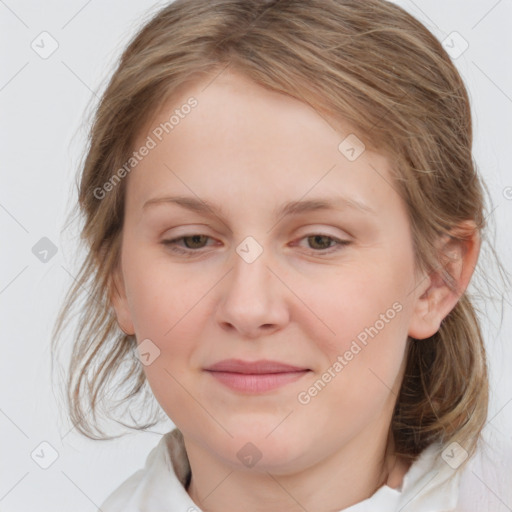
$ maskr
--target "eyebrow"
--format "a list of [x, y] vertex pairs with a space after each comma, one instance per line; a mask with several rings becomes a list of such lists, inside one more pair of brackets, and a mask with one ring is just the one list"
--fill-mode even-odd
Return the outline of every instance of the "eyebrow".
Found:
[[[277, 218], [304, 213], [323, 210], [337, 210], [341, 211], [347, 208], [356, 210], [376, 216], [377, 212], [366, 204], [356, 199], [351, 199], [341, 196], [337, 196], [332, 198], [319, 198], [304, 200], [291, 201], [286, 203], [273, 211], [273, 215]], [[222, 218], [226, 217], [223, 208], [219, 205], [192, 197], [184, 196], [164, 196], [150, 199], [143, 204], [143, 211], [149, 207], [164, 204], [175, 204], [191, 211], [203, 214], [216, 216]]]

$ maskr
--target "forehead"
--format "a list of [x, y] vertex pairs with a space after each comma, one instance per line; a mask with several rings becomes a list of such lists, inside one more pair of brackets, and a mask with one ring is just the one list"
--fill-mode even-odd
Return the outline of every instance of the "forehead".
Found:
[[[147, 200], [163, 193], [209, 197], [216, 196], [216, 203], [227, 204], [237, 202], [241, 205], [258, 195], [266, 199], [258, 204], [277, 208], [282, 200], [297, 200], [310, 194], [316, 196], [327, 193], [332, 197], [337, 192], [356, 201], [373, 204], [377, 209], [385, 207], [391, 201], [400, 201], [389, 168], [390, 162], [385, 156], [363, 148], [349, 125], [338, 122], [335, 129], [331, 122], [313, 107], [290, 96], [262, 87], [243, 75], [228, 70], [218, 75], [200, 80], [185, 87], [161, 108], [139, 134], [134, 147], [139, 148], [151, 141], [152, 148], [129, 176], [128, 201], [139, 210]], [[356, 149], [355, 159], [347, 152], [351, 145]]]

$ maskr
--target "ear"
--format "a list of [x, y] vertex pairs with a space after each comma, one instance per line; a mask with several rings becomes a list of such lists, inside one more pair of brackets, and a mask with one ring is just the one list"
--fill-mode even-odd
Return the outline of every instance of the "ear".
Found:
[[440, 263], [453, 278], [456, 290], [452, 290], [443, 279], [439, 270], [434, 270], [427, 276], [419, 289], [409, 327], [409, 336], [416, 339], [425, 339], [435, 334], [439, 329], [442, 321], [456, 305], [458, 301], [466, 289], [476, 266], [481, 245], [480, 235], [473, 221], [464, 221], [442, 238], [438, 245]]
[[118, 325], [123, 332], [128, 335], [133, 335], [135, 332], [128, 304], [124, 282], [120, 265], [118, 265], [111, 274], [110, 285], [109, 299], [115, 311]]

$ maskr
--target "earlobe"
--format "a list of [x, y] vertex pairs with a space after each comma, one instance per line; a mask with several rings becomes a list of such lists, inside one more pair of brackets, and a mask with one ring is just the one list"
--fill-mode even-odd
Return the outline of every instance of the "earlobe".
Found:
[[[442, 239], [438, 247], [440, 265], [438, 269], [433, 271], [424, 279], [425, 283], [418, 287], [418, 293], [408, 333], [413, 339], [425, 339], [433, 335], [438, 331], [443, 320], [455, 306], [467, 287], [476, 266], [480, 249], [480, 236], [473, 221], [465, 221], [458, 226]], [[453, 287], [449, 286], [442, 275], [442, 268], [452, 276]]]
[[116, 268], [111, 275], [109, 296], [110, 302], [115, 312], [117, 318], [117, 322], [121, 330], [128, 335], [133, 335], [135, 332], [130, 313], [123, 279], [119, 268]]

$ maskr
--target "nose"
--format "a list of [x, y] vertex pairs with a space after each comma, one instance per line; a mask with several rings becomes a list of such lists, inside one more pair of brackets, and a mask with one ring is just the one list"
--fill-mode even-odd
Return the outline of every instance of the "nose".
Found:
[[269, 266], [275, 267], [267, 256], [266, 251], [264, 251], [255, 261], [249, 262], [235, 252], [233, 256], [234, 266], [222, 282], [220, 290], [220, 298], [216, 312], [216, 319], [218, 323], [224, 330], [235, 332], [246, 338], [254, 339], [263, 335], [268, 335], [284, 327], [289, 320], [289, 310], [287, 302], [287, 288], [277, 276], [279, 272]]

